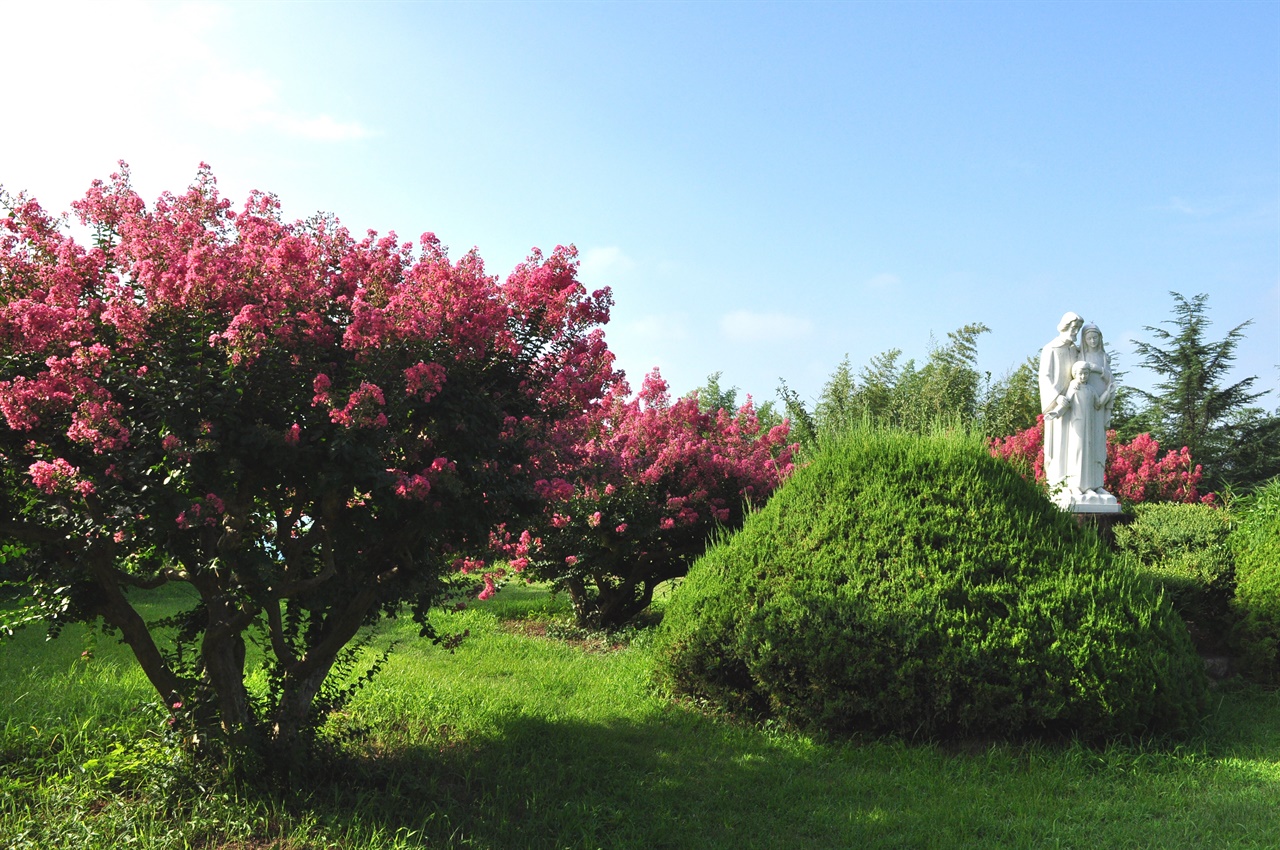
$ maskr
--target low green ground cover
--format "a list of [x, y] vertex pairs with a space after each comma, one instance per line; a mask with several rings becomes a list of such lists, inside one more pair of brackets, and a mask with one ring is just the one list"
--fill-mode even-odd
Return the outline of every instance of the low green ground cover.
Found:
[[230, 779], [202, 779], [183, 765], [149, 687], [122, 646], [78, 626], [53, 641], [32, 629], [0, 644], [0, 847], [8, 848], [217, 848], [221, 850], [436, 847], [506, 848], [1077, 847], [1274, 847], [1280, 799], [1280, 695], [1254, 688], [1220, 687], [1214, 694], [1214, 711], [1195, 738], [1172, 749], [1138, 742], [1093, 748], [1077, 744], [1004, 744], [978, 740], [948, 747], [871, 739], [831, 742], [673, 702], [652, 689], [648, 631], [611, 638], [576, 631], [566, 604], [541, 589], [510, 585], [490, 603], [440, 617], [441, 628], [471, 632], [454, 654], [417, 641], [412, 625], [388, 623], [374, 631], [368, 652], [400, 642], [383, 673], [330, 726], [344, 735], [336, 762], [272, 790], [238, 785]]

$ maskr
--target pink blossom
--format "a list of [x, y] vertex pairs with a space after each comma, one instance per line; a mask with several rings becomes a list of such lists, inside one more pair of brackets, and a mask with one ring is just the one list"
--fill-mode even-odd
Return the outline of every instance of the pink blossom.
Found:
[[436, 363], [419, 362], [403, 371], [406, 383], [406, 395], [417, 396], [424, 402], [430, 401], [440, 390], [446, 379], [446, 372], [443, 366]]
[[[1109, 431], [1104, 479], [1107, 487], [1118, 497], [1128, 502], [1167, 501], [1213, 503], [1213, 494], [1199, 495], [1198, 488], [1202, 475], [1201, 466], [1193, 464], [1188, 447], [1160, 454], [1160, 445], [1150, 434], [1140, 434], [1127, 444], [1118, 442], [1114, 431]], [[1043, 482], [1045, 477], [1043, 454], [1043, 417], [1039, 417], [1036, 424], [1023, 432], [991, 441], [992, 455], [1006, 458], [1023, 467], [1037, 481]]]
[[328, 405], [330, 402], [330, 398], [328, 390], [331, 386], [331, 382], [328, 376], [322, 373], [318, 373], [313, 380], [313, 394], [312, 406]]
[[615, 532], [620, 535], [626, 533], [628, 527], [627, 523], [621, 523], [615, 528]]
[[31, 464], [28, 470], [28, 474], [37, 488], [46, 493], [52, 494], [69, 487], [74, 487], [78, 480], [79, 468], [73, 466], [63, 458], [57, 458], [51, 462], [40, 460]]
[[565, 557], [564, 562], [569, 566], [575, 566], [578, 562], [578, 557], [574, 555], [570, 555]]
[[284, 439], [287, 445], [297, 445], [300, 440], [301, 428], [298, 423], [294, 423], [284, 432]]
[[591, 527], [598, 527], [601, 521], [601, 513], [598, 510], [588, 517], [587, 524]]

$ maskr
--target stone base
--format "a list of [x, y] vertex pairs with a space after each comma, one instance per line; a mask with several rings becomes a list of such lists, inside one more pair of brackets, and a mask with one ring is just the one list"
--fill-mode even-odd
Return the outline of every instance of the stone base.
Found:
[[1121, 512], [1121, 506], [1113, 495], [1104, 490], [1083, 492], [1077, 491], [1065, 491], [1059, 494], [1054, 500], [1058, 507], [1071, 513], [1084, 514], [1117, 514]]

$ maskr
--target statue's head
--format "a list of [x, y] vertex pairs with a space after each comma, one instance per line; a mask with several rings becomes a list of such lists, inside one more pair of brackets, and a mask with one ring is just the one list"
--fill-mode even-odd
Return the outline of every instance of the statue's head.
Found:
[[1081, 326], [1083, 347], [1089, 350], [1101, 350], [1103, 341], [1101, 332], [1097, 325], [1090, 322]]
[[1083, 319], [1077, 314], [1073, 312], [1066, 312], [1058, 324], [1058, 330], [1063, 333], [1069, 333], [1073, 339], [1076, 333], [1083, 324]]

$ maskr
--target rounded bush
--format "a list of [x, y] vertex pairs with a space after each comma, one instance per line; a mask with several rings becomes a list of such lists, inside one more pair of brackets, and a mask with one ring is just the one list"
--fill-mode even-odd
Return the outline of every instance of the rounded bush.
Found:
[[1134, 522], [1115, 528], [1115, 538], [1119, 550], [1137, 563], [1138, 568], [1161, 587], [1177, 612], [1185, 619], [1197, 645], [1208, 650], [1221, 650], [1227, 645], [1236, 617], [1230, 606], [1235, 586], [1234, 558], [1228, 540], [1232, 525], [1229, 511], [1203, 504], [1163, 503], [1136, 504]]
[[1250, 678], [1265, 683], [1280, 684], [1280, 542], [1280, 477], [1271, 480], [1242, 502], [1237, 513], [1237, 522], [1230, 539], [1236, 562], [1236, 587], [1235, 606], [1242, 619], [1238, 637], [1243, 672]]
[[1096, 535], [1056, 509], [1006, 461], [991, 457], [979, 439], [953, 434], [919, 435], [857, 428], [825, 443], [739, 532], [715, 542], [673, 594], [656, 641], [659, 675], [673, 691], [710, 699], [731, 708], [772, 714], [799, 726], [841, 733], [865, 731], [932, 738], [1072, 734], [1087, 738], [1180, 731], [1201, 716], [1208, 684], [1185, 627], [1158, 591], [1132, 568], [1113, 561]]

